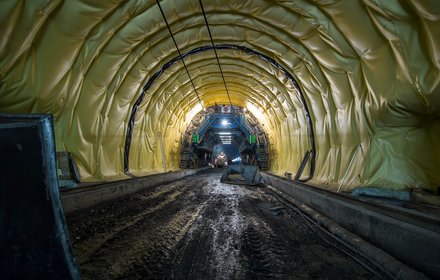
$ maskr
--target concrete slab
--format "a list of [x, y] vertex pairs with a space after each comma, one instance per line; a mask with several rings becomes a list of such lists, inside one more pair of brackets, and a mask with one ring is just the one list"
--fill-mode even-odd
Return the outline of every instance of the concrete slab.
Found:
[[402, 191], [387, 189], [383, 189], [367, 187], [358, 187], [353, 189], [352, 194], [352, 195], [357, 196], [370, 196], [388, 198], [401, 200], [408, 201], [410, 200], [411, 194], [409, 191]]

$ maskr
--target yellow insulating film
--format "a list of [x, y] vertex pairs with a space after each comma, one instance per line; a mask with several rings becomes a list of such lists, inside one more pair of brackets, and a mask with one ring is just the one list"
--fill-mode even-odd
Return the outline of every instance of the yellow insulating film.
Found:
[[[317, 3], [306, 1], [205, 1], [204, 5], [216, 46], [224, 44], [249, 48], [252, 53], [233, 48], [217, 50], [233, 105], [250, 108], [264, 126], [270, 141], [270, 171], [279, 175], [289, 172], [295, 174], [305, 154], [313, 148], [310, 136], [314, 134], [315, 156], [315, 171], [312, 183], [335, 190], [339, 187], [348, 190], [360, 185], [397, 189], [421, 189], [436, 192], [440, 183], [439, 165], [440, 67], [439, 52], [440, 28], [440, 11], [435, 2], [413, 0], [403, 3], [396, 1], [328, 1]], [[163, 172], [164, 166], [173, 170], [178, 168], [181, 136], [200, 107], [229, 103], [213, 51], [194, 51], [212, 45], [197, 0], [166, 0], [160, 2], [182, 54], [194, 50], [185, 60], [201, 99], [200, 103], [189, 80], [155, 1], [118, 1], [106, 2], [20, 0], [0, 2], [0, 29], [3, 35], [0, 41], [0, 111], [20, 113], [54, 113], [57, 150], [70, 152], [78, 165], [82, 181], [125, 179], [124, 166], [127, 131], [131, 131], [129, 159], [129, 170], [132, 174], [141, 175]], [[311, 171], [309, 162], [303, 175]]]

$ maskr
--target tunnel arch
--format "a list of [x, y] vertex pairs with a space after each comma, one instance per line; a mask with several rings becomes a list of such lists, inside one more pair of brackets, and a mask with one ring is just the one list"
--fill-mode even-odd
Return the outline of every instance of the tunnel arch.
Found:
[[[299, 85], [291, 73], [280, 64], [278, 63], [272, 58], [268, 56], [244, 46], [223, 44], [221, 45], [216, 45], [215, 49], [222, 50], [237, 50], [254, 56], [259, 59], [263, 60], [282, 71], [286, 78], [288, 78], [294, 85], [298, 93], [304, 109], [307, 121], [311, 150], [310, 171], [309, 176], [310, 180], [313, 176], [315, 168], [315, 155], [316, 151], [315, 149], [313, 125], [311, 121], [308, 106]], [[163, 65], [159, 70], [155, 72], [144, 86], [141, 93], [135, 102], [131, 110], [129, 124], [126, 132], [124, 154], [124, 172], [129, 173], [129, 157], [131, 141], [131, 137], [134, 124], [134, 119], [138, 109], [139, 105], [143, 100], [144, 96], [161, 74], [174, 64], [189, 56], [199, 53], [199, 52], [212, 51], [215, 47], [209, 46], [201, 46], [203, 47], [196, 48], [182, 54], [182, 56], [177, 56]]]
[[[207, 107], [196, 113], [182, 135], [180, 142], [180, 168], [215, 167], [225, 167], [217, 165], [215, 159], [221, 149], [226, 154], [229, 164], [251, 165], [255, 165], [259, 166], [260, 170], [267, 171], [269, 166], [270, 159], [269, 142], [267, 132], [257, 118], [245, 107], [226, 104], [218, 104]], [[231, 158], [231, 153], [236, 155]], [[205, 157], [207, 154], [208, 160]]]
[[[316, 167], [313, 182], [330, 189], [359, 177], [351, 186], [370, 185], [395, 189], [420, 188], [435, 192], [440, 184], [440, 147], [436, 135], [440, 134], [439, 115], [440, 64], [438, 58], [440, 12], [433, 2], [407, 1], [293, 1], [203, 1], [216, 45], [228, 44], [246, 47], [273, 58], [294, 76], [307, 103], [315, 137]], [[123, 170], [125, 141], [132, 108], [143, 87], [164, 62], [175, 58], [176, 52], [165, 24], [154, 1], [125, 1], [99, 2], [76, 0], [68, 1], [20, 0], [0, 3], [1, 30], [4, 35], [0, 41], [0, 109], [5, 112], [30, 113], [52, 113], [55, 117], [57, 150], [71, 152], [78, 164], [82, 180], [90, 181], [127, 178]], [[168, 139], [167, 150], [172, 156], [179, 134], [187, 123], [188, 113], [197, 103], [180, 69], [176, 67], [176, 80], [167, 87], [152, 85], [156, 93], [147, 96], [139, 108], [131, 141], [133, 153], [152, 155], [150, 162], [131, 161], [131, 167], [143, 175], [159, 172], [156, 131], [166, 131]], [[307, 124], [302, 120], [302, 106], [295, 96], [297, 91], [289, 84], [285, 89], [269, 94], [263, 85], [247, 96], [272, 121], [268, 124], [274, 156], [278, 158], [270, 169], [277, 175], [296, 170], [301, 160], [296, 154], [303, 154], [309, 145]], [[210, 43], [198, 1], [162, 0], [161, 4], [182, 52], [187, 52]], [[201, 86], [205, 76], [196, 74], [197, 84], [207, 105], [212, 105], [216, 98], [223, 103], [221, 81], [213, 74], [207, 87]], [[234, 102], [245, 105], [238, 94], [247, 88], [239, 88], [233, 75], [237, 70], [234, 65], [225, 63], [225, 73], [229, 71]], [[285, 78], [273, 67], [269, 65], [267, 81], [284, 83]], [[184, 98], [170, 99], [177, 91], [190, 93]], [[250, 55], [240, 53], [237, 57], [237, 66]], [[238, 51], [221, 51], [221, 60]], [[255, 71], [264, 64], [255, 61]], [[256, 82], [244, 85], [250, 89]], [[205, 67], [212, 72], [216, 69]]]

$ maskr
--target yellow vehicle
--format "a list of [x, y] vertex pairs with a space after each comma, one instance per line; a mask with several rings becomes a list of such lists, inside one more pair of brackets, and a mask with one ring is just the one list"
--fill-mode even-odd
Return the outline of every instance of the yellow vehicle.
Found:
[[215, 161], [215, 166], [218, 167], [224, 167], [228, 165], [227, 158], [226, 154], [224, 152], [220, 152], [216, 158]]

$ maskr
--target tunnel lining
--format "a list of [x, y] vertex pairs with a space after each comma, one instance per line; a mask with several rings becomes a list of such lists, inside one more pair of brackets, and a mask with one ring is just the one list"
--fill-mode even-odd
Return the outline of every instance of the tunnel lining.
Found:
[[133, 105], [128, 123], [125, 140], [124, 151], [124, 174], [130, 174], [129, 163], [129, 157], [131, 145], [131, 140], [136, 114], [139, 107], [143, 100], [146, 93], [160, 76], [169, 68], [179, 61], [183, 61], [185, 57], [193, 55], [201, 52], [213, 50], [237, 50], [256, 57], [267, 62], [281, 71], [284, 75], [287, 78], [291, 81], [297, 91], [304, 109], [308, 128], [310, 144], [311, 145], [310, 170], [308, 180], [312, 179], [315, 171], [315, 161], [316, 151], [313, 125], [306, 100], [300, 86], [294, 77], [287, 69], [270, 57], [250, 48], [242, 46], [229, 44], [221, 44], [213, 46], [204, 46], [193, 49], [175, 57], [165, 64], [151, 76], [143, 88], [141, 93]]

